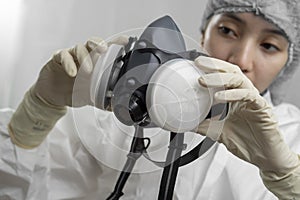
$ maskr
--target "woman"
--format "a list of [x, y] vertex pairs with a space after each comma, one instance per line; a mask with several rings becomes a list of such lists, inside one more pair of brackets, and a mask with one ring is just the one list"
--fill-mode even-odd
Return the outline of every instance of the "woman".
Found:
[[[197, 132], [220, 142], [198, 160], [180, 169], [174, 193], [174, 199], [278, 199], [300, 199], [300, 161], [296, 153], [300, 153], [299, 134], [300, 128], [300, 113], [298, 109], [288, 104], [279, 104], [278, 87], [296, 68], [298, 64], [300, 37], [299, 33], [300, 5], [295, 1], [214, 0], [208, 2], [201, 29], [203, 36], [201, 42], [202, 46], [213, 58], [198, 57], [195, 61], [196, 65], [208, 74], [198, 80], [204, 87], [214, 87], [225, 86], [226, 90], [215, 94], [216, 101], [231, 101], [231, 108], [224, 124], [208, 120], [199, 125]], [[100, 55], [107, 50], [107, 43], [91, 40], [84, 45], [78, 45], [73, 49], [60, 51], [44, 66], [36, 83], [26, 95], [11, 120], [3, 120], [2, 127], [9, 123], [11, 141], [19, 146], [26, 148], [39, 147], [35, 150], [26, 151], [12, 145], [7, 137], [3, 146], [13, 150], [4, 158], [5, 164], [18, 163], [16, 170], [2, 169], [4, 175], [25, 183], [23, 187], [12, 181], [11, 186], [13, 194], [7, 191], [6, 195], [30, 199], [105, 199], [111, 191], [119, 172], [102, 163], [98, 163], [89, 155], [76, 136], [72, 135], [72, 127], [66, 125], [68, 119], [63, 118], [56, 127], [55, 122], [65, 114], [67, 106], [72, 106], [72, 91], [77, 69], [83, 63], [83, 68], [88, 74], [93, 68], [93, 60], [89, 56], [89, 52], [96, 49]], [[133, 174], [129, 180], [125, 189], [124, 199], [153, 199], [157, 196], [161, 170], [147, 173]], [[114, 125], [112, 114], [103, 114], [102, 121], [104, 131], [118, 133], [118, 125]], [[122, 38], [114, 43], [127, 44], [127, 39]], [[110, 149], [99, 147], [107, 156]], [[11, 112], [4, 112], [5, 119], [9, 118]], [[33, 160], [29, 165], [22, 164], [28, 159]], [[50, 130], [52, 130], [48, 138], [43, 142]], [[79, 105], [88, 105], [87, 101]], [[3, 127], [2, 132], [8, 132]]]

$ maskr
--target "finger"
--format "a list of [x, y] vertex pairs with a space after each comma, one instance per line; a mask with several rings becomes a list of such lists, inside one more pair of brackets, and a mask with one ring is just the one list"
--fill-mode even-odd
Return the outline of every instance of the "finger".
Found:
[[107, 50], [108, 46], [106, 42], [102, 39], [98, 37], [93, 37], [91, 38], [87, 41], [85, 45], [89, 52], [96, 51], [94, 52], [100, 53], [98, 54], [105, 53]]
[[72, 56], [68, 51], [68, 50], [65, 49], [58, 52], [59, 53], [54, 54], [53, 59], [56, 63], [59, 63], [67, 74], [71, 77], [75, 77], [77, 73], [77, 69], [76, 64]]
[[209, 119], [207, 119], [202, 122], [201, 122], [196, 131], [198, 133], [204, 136], [206, 136], [210, 138], [215, 141], [217, 141], [222, 133], [222, 132], [224, 125], [225, 121], [224, 120], [220, 121], [213, 120]]
[[203, 71], [207, 73], [218, 72], [222, 72], [237, 73], [241, 73], [241, 71], [239, 67], [228, 62], [218, 59], [210, 57], [204, 56], [200, 56], [195, 59], [195, 63], [197, 67], [198, 67]]
[[237, 88], [251, 88], [252, 86], [252, 84], [250, 84], [248, 79], [246, 77], [239, 74], [229, 73], [209, 73], [211, 74], [206, 74], [200, 77], [198, 81], [203, 86], [211, 88], [220, 88], [222, 87], [226, 89]]
[[75, 47], [69, 50], [69, 52], [73, 57], [74, 60], [77, 65], [78, 69], [79, 67], [84, 73], [89, 74], [92, 72], [93, 68], [93, 63], [89, 53], [87, 49], [84, 45], [76, 45]]
[[192, 131], [196, 131], [195, 132], [200, 134], [204, 136], [206, 136], [207, 132], [207, 131], [209, 127], [210, 120], [208, 119], [205, 120], [199, 124], [199, 126], [194, 130]]
[[123, 46], [127, 45], [129, 41], [129, 37], [125, 35], [120, 35], [122, 36], [119, 36], [115, 38], [108, 42], [108, 46], [112, 45], [113, 44], [121, 45]]
[[102, 39], [98, 37], [92, 37], [87, 41], [85, 45], [88, 50], [90, 54], [90, 56], [94, 67], [97, 62], [101, 54], [105, 53], [107, 51], [108, 47], [107, 43]]
[[240, 101], [247, 102], [254, 102], [258, 99], [260, 98], [258, 91], [253, 89], [231, 89], [229, 90], [225, 90], [216, 92], [214, 96], [214, 97], [216, 100], [216, 101], [224, 103], [225, 102], [236, 102]]
[[216, 92], [214, 97], [216, 102], [224, 103], [227, 102], [246, 102], [249, 107], [250, 108], [254, 110], [260, 109], [266, 107], [267, 103], [265, 99], [259, 94], [258, 90], [254, 89], [231, 89], [233, 90], [222, 91]]

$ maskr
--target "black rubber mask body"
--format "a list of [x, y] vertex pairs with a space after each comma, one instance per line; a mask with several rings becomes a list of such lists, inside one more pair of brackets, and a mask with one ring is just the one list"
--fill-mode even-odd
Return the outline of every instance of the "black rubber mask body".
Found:
[[116, 63], [121, 61], [123, 64], [117, 76], [116, 80], [112, 80], [110, 86], [113, 91], [114, 96], [111, 100], [113, 111], [118, 119], [123, 123], [127, 125], [139, 124], [141, 126], [151, 126], [151, 120], [148, 114], [146, 104], [146, 99], [145, 95], [149, 81], [154, 72], [164, 63], [175, 58], [182, 58], [190, 60], [194, 60], [198, 56], [203, 54], [193, 51], [187, 51], [186, 48], [184, 38], [176, 24], [168, 15], [155, 21], [148, 26], [141, 35], [139, 39], [134, 38], [130, 38], [129, 43], [125, 48], [126, 54], [116, 59]]

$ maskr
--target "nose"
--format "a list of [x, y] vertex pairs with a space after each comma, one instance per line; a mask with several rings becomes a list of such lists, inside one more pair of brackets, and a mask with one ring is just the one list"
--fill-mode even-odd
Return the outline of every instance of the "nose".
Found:
[[252, 71], [255, 61], [255, 47], [251, 41], [249, 40], [241, 42], [238, 44], [234, 46], [236, 47], [232, 48], [227, 61], [231, 63], [239, 66], [243, 73], [248, 73]]

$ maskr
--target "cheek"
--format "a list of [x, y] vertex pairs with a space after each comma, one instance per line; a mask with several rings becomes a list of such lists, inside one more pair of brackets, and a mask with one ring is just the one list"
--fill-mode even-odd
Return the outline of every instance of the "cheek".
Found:
[[256, 66], [256, 69], [252, 72], [255, 72], [249, 75], [250, 76], [249, 78], [253, 83], [256, 88], [261, 92], [265, 91], [270, 85], [276, 76], [276, 74], [269, 65], [264, 65], [260, 63], [262, 65]]
[[262, 92], [268, 88], [277, 77], [280, 72], [285, 65], [286, 62], [285, 57], [278, 56], [278, 57], [269, 58], [267, 57], [262, 57], [258, 59], [255, 65], [254, 73], [251, 76], [252, 81], [253, 83], [260, 92]]
[[220, 39], [220, 37], [217, 37], [216, 34], [213, 34], [212, 31], [208, 31], [206, 35], [203, 40], [203, 47], [206, 52], [212, 57], [217, 58], [222, 60], [226, 60], [227, 56], [228, 58], [228, 53], [231, 47], [230, 46], [230, 45], [225, 43], [224, 40]]
[[204, 37], [203, 42], [203, 48], [207, 51], [210, 56], [214, 56], [213, 55], [215, 51], [216, 44], [215, 39], [210, 32], [211, 31], [207, 31]]

